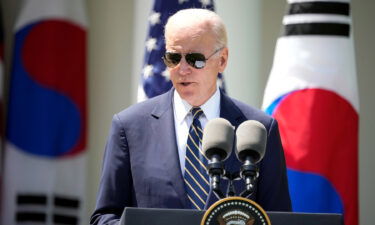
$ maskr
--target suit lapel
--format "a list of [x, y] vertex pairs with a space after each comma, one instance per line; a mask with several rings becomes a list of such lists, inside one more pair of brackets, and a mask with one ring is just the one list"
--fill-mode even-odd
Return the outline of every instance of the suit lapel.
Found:
[[229, 97], [222, 92], [221, 91], [220, 110], [220, 117], [223, 118], [227, 119], [231, 124], [237, 128], [246, 118], [236, 105], [233, 102]]
[[152, 117], [151, 127], [156, 138], [155, 139], [157, 142], [157, 148], [163, 149], [163, 154], [165, 154], [162, 158], [162, 162], [158, 162], [164, 167], [165, 172], [169, 178], [184, 208], [186, 208], [188, 201], [186, 194], [182, 175], [179, 161], [179, 157], [176, 139], [174, 120], [174, 114], [172, 101], [174, 88], [169, 91], [169, 92], [162, 96], [159, 102], [155, 107], [151, 114], [153, 118]]

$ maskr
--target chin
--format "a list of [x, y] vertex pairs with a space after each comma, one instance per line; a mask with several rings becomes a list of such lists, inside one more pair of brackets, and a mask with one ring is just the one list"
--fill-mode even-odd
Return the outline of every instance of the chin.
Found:
[[190, 97], [182, 98], [186, 101], [191, 105], [195, 107], [196, 107], [200, 106], [204, 104], [204, 102], [201, 98], [200, 96], [188, 96]]
[[197, 91], [195, 89], [188, 87], [181, 87], [177, 89], [178, 92], [183, 99], [190, 98], [194, 96]]
[[197, 100], [197, 96], [194, 94], [190, 92], [189, 93], [185, 92], [178, 92], [181, 98], [187, 102], [191, 105], [193, 106], [197, 106], [196, 104]]

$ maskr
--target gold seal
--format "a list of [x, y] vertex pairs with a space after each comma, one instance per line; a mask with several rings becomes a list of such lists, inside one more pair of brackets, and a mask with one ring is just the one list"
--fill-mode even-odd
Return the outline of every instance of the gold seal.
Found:
[[239, 197], [229, 197], [220, 200], [213, 204], [205, 213], [201, 222], [201, 225], [271, 225], [270, 219], [262, 207], [255, 202], [251, 200], [245, 198]]

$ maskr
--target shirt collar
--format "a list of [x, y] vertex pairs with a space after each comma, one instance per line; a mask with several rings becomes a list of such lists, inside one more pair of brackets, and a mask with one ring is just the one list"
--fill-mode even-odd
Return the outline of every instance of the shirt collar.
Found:
[[[202, 105], [200, 107], [203, 111], [204, 115], [207, 119], [208, 121], [214, 118], [218, 118], [220, 115], [220, 94], [219, 87], [217, 87], [215, 93]], [[186, 117], [189, 113], [192, 107], [187, 101], [183, 100], [176, 90], [174, 90], [174, 104], [177, 121], [179, 124], [183, 123]]]

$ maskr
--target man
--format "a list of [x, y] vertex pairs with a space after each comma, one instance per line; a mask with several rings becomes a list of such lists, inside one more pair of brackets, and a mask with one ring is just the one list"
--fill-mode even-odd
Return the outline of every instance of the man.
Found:
[[[266, 153], [263, 161], [259, 163], [260, 173], [255, 192], [251, 198], [260, 204], [265, 210], [282, 211], [289, 211], [291, 208], [288, 190], [284, 157], [276, 121], [262, 112], [236, 100], [230, 98], [219, 90], [216, 83], [218, 73], [223, 72], [227, 64], [228, 54], [226, 32], [222, 20], [212, 11], [201, 9], [187, 9], [178, 12], [169, 18], [165, 28], [166, 50], [164, 60], [169, 69], [170, 77], [174, 87], [167, 93], [138, 104], [134, 105], [114, 116], [112, 125], [106, 147], [101, 180], [97, 202], [96, 209], [91, 219], [91, 224], [109, 224], [116, 223], [125, 207], [172, 208], [189, 208], [204, 209], [218, 200], [212, 191], [205, 189], [205, 184], [196, 181], [201, 178], [207, 181], [206, 175], [202, 173], [199, 178], [186, 177], [199, 170], [194, 166], [194, 171], [185, 169], [193, 165], [188, 156], [193, 150], [189, 143], [192, 139], [189, 128], [198, 122], [196, 131], [201, 130], [210, 119], [221, 117], [227, 119], [233, 126], [237, 127], [246, 120], [257, 120], [264, 124], [268, 132], [268, 137]], [[225, 163], [226, 170], [234, 172], [239, 171], [241, 164], [233, 153]], [[191, 189], [195, 182], [204, 196], [192, 194]], [[238, 191], [242, 191], [244, 187], [244, 181], [238, 181], [234, 183]], [[191, 109], [204, 112], [199, 118], [192, 116]], [[196, 159], [204, 157], [196, 155]]]

